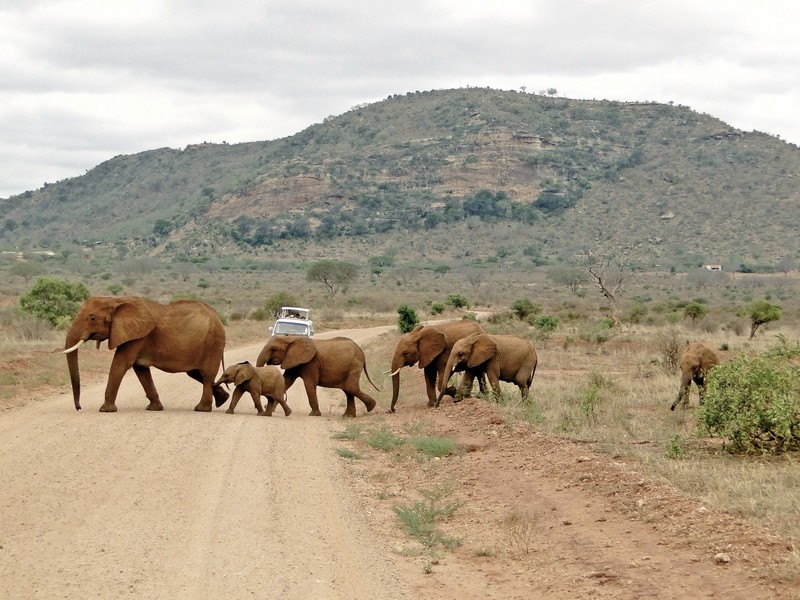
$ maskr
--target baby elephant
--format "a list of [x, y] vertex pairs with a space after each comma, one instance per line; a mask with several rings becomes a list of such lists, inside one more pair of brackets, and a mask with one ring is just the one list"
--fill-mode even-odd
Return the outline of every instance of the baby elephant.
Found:
[[[283, 375], [279, 369], [273, 366], [255, 367], [246, 361], [228, 367], [221, 376], [215, 385], [226, 383], [232, 383], [236, 386], [232, 396], [230, 407], [225, 411], [229, 414], [234, 414], [235, 407], [245, 391], [250, 393], [259, 415], [271, 416], [274, 410], [276, 401], [282, 406], [286, 417], [292, 412], [285, 400], [286, 393]], [[262, 408], [260, 396], [265, 396], [268, 400], [266, 410]], [[218, 407], [225, 403], [217, 403]]]

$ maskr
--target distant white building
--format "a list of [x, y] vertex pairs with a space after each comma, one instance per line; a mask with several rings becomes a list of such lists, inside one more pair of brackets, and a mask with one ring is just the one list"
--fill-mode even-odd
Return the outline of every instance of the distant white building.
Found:
[[721, 265], [717, 264], [706, 264], [708, 265], [703, 265], [703, 268], [710, 271], [721, 271], [723, 270]]

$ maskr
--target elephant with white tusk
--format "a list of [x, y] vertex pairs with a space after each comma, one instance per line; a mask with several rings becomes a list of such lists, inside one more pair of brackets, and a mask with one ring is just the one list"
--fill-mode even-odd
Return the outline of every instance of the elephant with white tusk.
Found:
[[212, 411], [212, 396], [219, 405], [227, 400], [228, 394], [223, 388], [214, 385], [214, 380], [222, 362], [225, 340], [225, 330], [219, 317], [212, 307], [202, 302], [184, 300], [165, 305], [136, 296], [108, 297], [95, 296], [86, 300], [79, 310], [66, 335], [65, 349], [76, 411], [80, 409], [80, 378], [77, 349], [88, 340], [96, 341], [98, 348], [101, 342], [108, 340], [108, 348], [115, 351], [110, 369], [101, 412], [117, 412], [116, 399], [123, 376], [131, 367], [136, 374], [149, 401], [147, 410], [160, 411], [163, 407], [151, 376], [150, 366], [171, 373], [184, 372], [204, 385], [201, 399], [194, 409], [198, 411]]
[[440, 389], [446, 380], [444, 374], [447, 361], [454, 343], [458, 340], [473, 334], [486, 332], [477, 322], [470, 320], [459, 320], [433, 325], [421, 325], [401, 336], [396, 345], [391, 365], [391, 373], [393, 388], [391, 411], [394, 413], [400, 390], [399, 372], [403, 367], [417, 364], [424, 372], [429, 408], [436, 404], [437, 383]]
[[[285, 399], [286, 393], [283, 375], [279, 369], [273, 366], [254, 367], [251, 363], [246, 361], [227, 367], [215, 385], [233, 383], [235, 387], [227, 413], [233, 414], [240, 398], [244, 392], [249, 392], [259, 415], [272, 416], [276, 403], [280, 404], [284, 411], [285, 416], [289, 416], [292, 412]], [[265, 396], [268, 400], [266, 411], [262, 406], [260, 397]]]
[[[463, 398], [464, 390], [470, 387], [475, 376], [485, 374], [495, 394], [499, 396], [501, 392], [500, 381], [512, 382], [518, 386], [523, 400], [527, 397], [535, 372], [538, 360], [537, 354], [529, 340], [521, 336], [513, 335], [492, 335], [483, 333], [472, 335], [457, 341], [454, 345], [445, 368], [445, 381], [460, 366], [466, 369], [465, 374], [454, 398], [457, 402]], [[446, 391], [442, 389], [437, 398], [437, 407]]]

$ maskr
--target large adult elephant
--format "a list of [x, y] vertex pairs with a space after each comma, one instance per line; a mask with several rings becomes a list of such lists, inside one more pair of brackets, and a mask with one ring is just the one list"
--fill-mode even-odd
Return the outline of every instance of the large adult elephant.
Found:
[[459, 320], [433, 325], [421, 325], [401, 336], [396, 344], [391, 366], [391, 373], [393, 389], [391, 408], [393, 413], [398, 399], [400, 387], [399, 372], [403, 367], [417, 364], [424, 372], [429, 407], [436, 404], [437, 381], [440, 390], [443, 384], [445, 367], [454, 343], [463, 338], [473, 334], [486, 332], [477, 322], [470, 320]]
[[212, 411], [212, 395], [219, 407], [228, 399], [228, 392], [213, 383], [222, 361], [225, 344], [225, 332], [222, 322], [213, 308], [202, 302], [184, 300], [165, 305], [144, 298], [132, 296], [118, 297], [95, 296], [86, 300], [79, 310], [66, 336], [65, 351], [71, 380], [75, 409], [80, 410], [80, 379], [77, 349], [88, 340], [96, 341], [98, 349], [102, 341], [108, 340], [108, 348], [115, 351], [110, 369], [101, 412], [116, 412], [116, 396], [123, 377], [131, 367], [136, 374], [149, 401], [147, 410], [156, 411], [164, 410], [149, 369], [153, 367], [171, 373], [184, 372], [203, 385], [201, 400], [195, 407], [195, 411]]
[[[271, 337], [260, 352], [256, 363], [257, 367], [267, 365], [280, 365], [284, 370], [285, 389], [288, 390], [297, 378], [302, 378], [311, 409], [310, 416], [321, 416], [315, 387], [339, 388], [345, 393], [347, 405], [343, 417], [356, 417], [356, 411], [354, 397], [358, 397], [364, 404], [368, 413], [374, 409], [376, 401], [360, 389], [360, 378], [362, 371], [376, 390], [378, 389], [371, 380], [367, 371], [364, 352], [356, 342], [346, 337], [313, 340], [305, 336], [288, 335]], [[271, 400], [267, 411], [274, 407]]]
[[[445, 379], [449, 379], [455, 369], [460, 366], [467, 369], [454, 398], [457, 401], [463, 398], [464, 390], [470, 387], [475, 376], [485, 374], [495, 394], [499, 396], [501, 392], [499, 381], [513, 382], [519, 387], [522, 398], [526, 399], [537, 365], [538, 357], [530, 341], [522, 336], [512, 335], [493, 335], [482, 333], [469, 336], [457, 341], [452, 348], [445, 369]], [[446, 391], [444, 385], [437, 398], [437, 407]]]
[[702, 342], [688, 342], [681, 354], [679, 361], [681, 372], [681, 385], [677, 397], [669, 409], [674, 411], [677, 405], [681, 404], [685, 409], [688, 405], [689, 393], [692, 380], [697, 385], [699, 394], [699, 403], [703, 404], [705, 388], [705, 376], [712, 368], [719, 364], [719, 357], [714, 350]]

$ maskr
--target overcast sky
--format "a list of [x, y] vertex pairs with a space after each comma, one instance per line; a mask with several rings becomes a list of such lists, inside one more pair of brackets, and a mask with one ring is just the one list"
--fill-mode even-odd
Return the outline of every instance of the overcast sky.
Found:
[[719, 118], [735, 128], [767, 132], [800, 145], [800, 1], [767, 0], [349, 0], [0, 0], [0, 198], [81, 174], [109, 158], [167, 146], [177, 148], [204, 141], [233, 143], [285, 137], [359, 104], [410, 91], [476, 86], [533, 92], [553, 88], [568, 98], [673, 102]]

